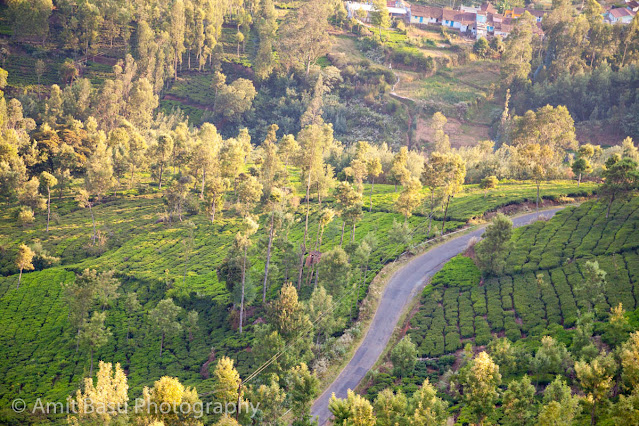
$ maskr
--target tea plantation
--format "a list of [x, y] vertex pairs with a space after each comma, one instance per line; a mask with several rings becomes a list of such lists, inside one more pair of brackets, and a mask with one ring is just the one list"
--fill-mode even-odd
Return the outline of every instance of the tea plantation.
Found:
[[[122, 284], [119, 298], [109, 306], [106, 324], [113, 334], [93, 358], [122, 364], [127, 372], [131, 395], [138, 395], [142, 387], [165, 375], [173, 376], [205, 393], [212, 386], [205, 363], [212, 354], [232, 356], [242, 376], [256, 367], [251, 350], [254, 323], [265, 313], [259, 302], [247, 310], [246, 332], [241, 335], [231, 325], [229, 313], [233, 297], [217, 274], [242, 221], [231, 213], [213, 223], [203, 214], [186, 214], [185, 221], [168, 224], [157, 221], [165, 208], [161, 194], [146, 184], [92, 207], [98, 229], [106, 241], [101, 252], [90, 247], [91, 215], [69, 197], [52, 199], [52, 220], [49, 233], [45, 233], [46, 215], [39, 213], [33, 226], [19, 227], [14, 219], [18, 206], [3, 207], [0, 218], [0, 404], [6, 405], [18, 396], [30, 402], [41, 396], [51, 401], [63, 401], [89, 373], [89, 357], [86, 351], [76, 349], [76, 336], [69, 324], [69, 309], [62, 296], [62, 285], [86, 268], [115, 271]], [[574, 306], [565, 304], [561, 278], [578, 272], [578, 262], [557, 270], [563, 260], [552, 261], [541, 256], [537, 262], [546, 262], [559, 298], [526, 293], [516, 285], [507, 290], [501, 280], [478, 287], [479, 275], [465, 259], [457, 260], [440, 274], [442, 282], [426, 301], [415, 321], [421, 327], [413, 332], [423, 355], [438, 355], [458, 349], [464, 339], [475, 339], [479, 343], [504, 330], [522, 336], [560, 317], [567, 324], [574, 320]], [[391, 242], [389, 236], [394, 220], [404, 220], [391, 209], [398, 194], [391, 185], [376, 185], [372, 213], [366, 209], [355, 231], [355, 243], [373, 232], [378, 243], [371, 257], [370, 270], [358, 297], [364, 298], [369, 283], [382, 267], [405, 251], [408, 246]], [[471, 219], [502, 206], [535, 199], [535, 185], [520, 182], [503, 185], [486, 195], [474, 186], [469, 186], [452, 201], [446, 231], [460, 228]], [[158, 357], [160, 336], [149, 327], [146, 314], [164, 297], [172, 297], [183, 310], [179, 317], [182, 321], [190, 310], [198, 311], [200, 321], [191, 341], [185, 331], [166, 340], [163, 355]], [[625, 256], [634, 256], [630, 242], [639, 240], [623, 221], [636, 210], [619, 205], [608, 227], [618, 224], [618, 235], [627, 235], [628, 246], [611, 241], [602, 253], [604, 266], [623, 264]], [[19, 243], [37, 243], [59, 261], [50, 267], [37, 263], [35, 272], [25, 272], [19, 290], [13, 261]], [[263, 215], [250, 262], [249, 280], [259, 287], [263, 278], [265, 249], [263, 243], [268, 231], [267, 216]], [[551, 182], [543, 190], [547, 198], [557, 199], [572, 195], [591, 195], [595, 185], [584, 184], [579, 190], [572, 182]], [[273, 299], [286, 277], [295, 274], [282, 267], [286, 251], [276, 247], [272, 258], [273, 270], [267, 299]], [[560, 215], [567, 224], [597, 216], [601, 208], [593, 203]], [[412, 245], [426, 240], [428, 223], [423, 213], [410, 218]], [[325, 229], [322, 252], [339, 245], [342, 224], [338, 217]], [[287, 238], [296, 248], [303, 237], [304, 206], [300, 206]], [[524, 250], [523, 240], [535, 237], [527, 230], [518, 234], [518, 248], [510, 255], [524, 267], [534, 260]], [[610, 303], [634, 299], [628, 275], [622, 285], [609, 294]], [[524, 306], [545, 306], [545, 318], [528, 318]], [[318, 205], [312, 203], [309, 239], [315, 241]], [[135, 292], [142, 307], [136, 312], [126, 308], [126, 295]], [[574, 257], [586, 248], [568, 243], [562, 250]], [[510, 305], [501, 305], [500, 288], [505, 301], [514, 299], [517, 315]], [[553, 235], [542, 233], [549, 245], [555, 244]], [[313, 288], [302, 288], [301, 297], [307, 298]], [[433, 223], [434, 230], [441, 225], [441, 212]], [[191, 242], [187, 222], [195, 225]], [[591, 236], [573, 236], [589, 244]], [[515, 275], [515, 279], [528, 280], [529, 275]], [[347, 229], [345, 244], [351, 239]], [[334, 201], [323, 200], [323, 207]], [[544, 226], [554, 227], [553, 220]]]
[[606, 206], [593, 200], [576, 207], [567, 208], [548, 221], [539, 221], [514, 231], [514, 244], [506, 260], [506, 269], [502, 275], [482, 280], [480, 272], [470, 258], [460, 255], [450, 261], [433, 279], [431, 285], [424, 290], [419, 309], [410, 322], [410, 335], [421, 357], [437, 357], [457, 351], [470, 342], [480, 346], [485, 345], [495, 336], [506, 337], [513, 342], [522, 339], [539, 340], [542, 335], [561, 333], [562, 327], [568, 329], [574, 328], [578, 315], [575, 287], [584, 280], [582, 275], [584, 262], [595, 259], [606, 273], [605, 299], [598, 307], [598, 312], [606, 313], [621, 302], [625, 311], [634, 311], [639, 305], [639, 197], [634, 196], [630, 201], [613, 203], [610, 218], [606, 219]]

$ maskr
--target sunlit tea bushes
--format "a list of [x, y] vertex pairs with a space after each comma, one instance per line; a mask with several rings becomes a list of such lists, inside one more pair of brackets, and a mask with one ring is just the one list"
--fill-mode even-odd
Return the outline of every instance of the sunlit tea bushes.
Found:
[[459, 255], [447, 263], [431, 280], [431, 286], [424, 290], [419, 310], [411, 320], [410, 333], [417, 345], [420, 356], [437, 356], [459, 350], [465, 341], [484, 346], [494, 336], [504, 336], [513, 342], [526, 337], [537, 339], [557, 326], [574, 327], [578, 317], [578, 297], [573, 289], [583, 282], [583, 265], [588, 260], [596, 260], [606, 273], [605, 299], [597, 305], [599, 312], [605, 312], [621, 303], [626, 310], [635, 310], [639, 296], [639, 198], [635, 197], [627, 202], [617, 202], [613, 206], [609, 220], [605, 220], [605, 206], [594, 201], [561, 211], [550, 221], [539, 221], [514, 231], [513, 244], [507, 259], [506, 272], [501, 276], [482, 279], [472, 260]]

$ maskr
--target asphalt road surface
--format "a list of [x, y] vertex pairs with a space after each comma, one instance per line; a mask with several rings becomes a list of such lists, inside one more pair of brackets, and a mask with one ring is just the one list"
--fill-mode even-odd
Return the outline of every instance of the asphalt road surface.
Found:
[[[354, 389], [360, 382], [377, 361], [387, 344], [394, 330], [405, 307], [425, 286], [428, 280], [450, 259], [465, 250], [469, 241], [474, 237], [480, 237], [485, 230], [481, 228], [453, 238], [416, 257], [394, 274], [387, 284], [383, 293], [376, 313], [366, 335], [352, 358], [336, 379], [315, 402], [312, 408], [312, 415], [317, 418], [320, 426], [326, 425], [331, 416], [328, 406], [329, 401], [333, 393], [339, 398], [346, 398], [348, 389]], [[531, 213], [512, 218], [514, 227], [524, 226], [536, 220], [538, 213]], [[550, 218], [564, 206], [540, 212], [540, 216]]]

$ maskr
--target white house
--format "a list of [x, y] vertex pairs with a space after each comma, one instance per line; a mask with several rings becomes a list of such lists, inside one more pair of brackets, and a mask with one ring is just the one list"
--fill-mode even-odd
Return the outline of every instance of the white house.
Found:
[[611, 23], [615, 23], [628, 24], [632, 21], [636, 12], [627, 8], [624, 7], [620, 8], [616, 8], [609, 10], [606, 17]]
[[461, 28], [461, 19], [457, 16], [462, 14], [458, 11], [450, 9], [443, 9], [442, 25], [450, 28], [459, 29]]
[[412, 5], [410, 11], [410, 24], [432, 24], [441, 25], [442, 23], [443, 9], [438, 7], [416, 5]]
[[[346, 1], [347, 16], [350, 18], [361, 16], [365, 22], [370, 22], [370, 12], [373, 11], [373, 6], [372, 2], [360, 2]], [[390, 16], [407, 20], [410, 15], [410, 10], [402, 1], [398, 0], [399, 1], [393, 1], [387, 2], [387, 8]]]

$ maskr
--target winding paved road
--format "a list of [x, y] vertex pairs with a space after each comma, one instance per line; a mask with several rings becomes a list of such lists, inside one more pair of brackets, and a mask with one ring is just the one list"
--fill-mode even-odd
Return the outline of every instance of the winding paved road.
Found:
[[[347, 390], [355, 388], [377, 361], [386, 346], [405, 307], [425, 286], [428, 280], [450, 259], [465, 250], [469, 241], [474, 237], [480, 237], [485, 230], [481, 228], [451, 239], [416, 257], [394, 274], [387, 284], [384, 291], [374, 318], [367, 333], [353, 357], [337, 378], [315, 402], [312, 408], [312, 415], [318, 418], [320, 426], [326, 425], [331, 415], [328, 409], [328, 404], [333, 392], [339, 398], [346, 398]], [[526, 225], [537, 219], [537, 213], [530, 213], [512, 218], [515, 227]], [[557, 207], [540, 213], [541, 217], [549, 218], [565, 207]]]

